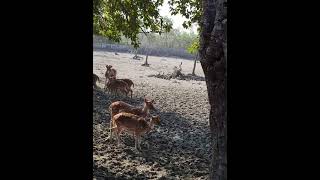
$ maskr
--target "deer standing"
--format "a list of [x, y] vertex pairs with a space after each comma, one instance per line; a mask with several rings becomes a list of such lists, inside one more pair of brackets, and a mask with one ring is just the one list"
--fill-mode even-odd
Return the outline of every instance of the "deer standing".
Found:
[[134, 84], [132, 80], [128, 79], [117, 79], [125, 82], [126, 82], [131, 89], [131, 86], [134, 87]]
[[112, 69], [112, 65], [106, 65], [107, 70], [106, 71], [105, 76], [107, 80], [108, 78], [113, 76], [116, 77], [117, 73], [117, 72], [113, 67]]
[[114, 125], [114, 122], [113, 117], [117, 114], [123, 112], [129, 113], [137, 115], [141, 117], [146, 117], [150, 114], [149, 111], [152, 110], [156, 110], [153, 104], [155, 104], [154, 100], [147, 100], [145, 97], [143, 107], [135, 107], [122, 101], [118, 101], [114, 102], [109, 106], [109, 110], [111, 117], [110, 122], [110, 139], [112, 139], [112, 129], [111, 129]]
[[125, 81], [119, 80], [114, 78], [116, 77], [112, 76], [108, 78], [105, 86], [105, 90], [107, 90], [107, 88], [110, 92], [114, 92], [117, 93], [119, 91], [126, 95], [127, 97], [130, 91], [131, 93], [131, 97], [132, 99], [132, 95], [133, 91], [132, 90]]
[[113, 117], [115, 126], [109, 129], [113, 130], [116, 129], [117, 137], [117, 141], [118, 147], [120, 144], [120, 135], [123, 130], [130, 131], [128, 132], [133, 132], [135, 139], [135, 148], [141, 150], [140, 141], [141, 135], [142, 135], [149, 132], [153, 129], [155, 124], [157, 125], [160, 124], [160, 120], [159, 116], [152, 116], [150, 122], [146, 121], [145, 118], [129, 113], [122, 112], [122, 113], [117, 114]]

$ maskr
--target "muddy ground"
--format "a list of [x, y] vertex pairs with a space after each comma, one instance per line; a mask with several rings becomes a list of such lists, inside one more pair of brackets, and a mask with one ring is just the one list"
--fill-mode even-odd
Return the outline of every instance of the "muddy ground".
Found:
[[[148, 67], [141, 66], [144, 60], [132, 60], [133, 55], [129, 54], [119, 53], [119, 55], [109, 52], [100, 52], [94, 52], [93, 60], [94, 62], [94, 73], [100, 77], [101, 81], [98, 85], [101, 89], [94, 90], [93, 95], [93, 152], [94, 166], [93, 171], [94, 179], [208, 179], [209, 173], [210, 145], [210, 137], [208, 121], [209, 107], [206, 86], [204, 81], [182, 80], [173, 79], [169, 80], [152, 77], [147, 76], [160, 73], [168, 73], [172, 70], [173, 66], [177, 66], [182, 62], [183, 73], [187, 74], [192, 71], [193, 61], [173, 58], [165, 58], [149, 56], [148, 60], [151, 65]], [[155, 100], [158, 111], [151, 113], [160, 115], [161, 120], [161, 124], [155, 128], [152, 132], [143, 136], [141, 145], [142, 151], [135, 150], [134, 145], [134, 140], [131, 134], [123, 133], [121, 137], [122, 142], [120, 147], [116, 146], [116, 140], [110, 141], [108, 132], [110, 116], [108, 108], [112, 101], [121, 100], [133, 105], [142, 106], [143, 101], [143, 97]], [[113, 65], [118, 72], [118, 78], [131, 78], [135, 84], [133, 90], [133, 98], [125, 97], [115, 97], [103, 92], [105, 64]], [[197, 65], [196, 74], [203, 77], [203, 73], [199, 63]]]

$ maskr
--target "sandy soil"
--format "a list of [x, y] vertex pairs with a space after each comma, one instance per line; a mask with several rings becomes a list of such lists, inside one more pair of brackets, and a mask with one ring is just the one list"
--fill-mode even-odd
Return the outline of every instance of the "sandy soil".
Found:
[[[133, 98], [123, 97], [117, 98], [98, 89], [93, 92], [94, 107], [93, 114], [93, 152], [94, 166], [93, 171], [94, 179], [208, 179], [209, 170], [210, 148], [210, 137], [208, 121], [209, 107], [206, 86], [204, 81], [189, 81], [172, 79], [168, 80], [147, 76], [161, 72], [167, 73], [171, 72], [173, 67], [178, 65], [182, 62], [182, 73], [186, 74], [191, 73], [193, 66], [193, 61], [181, 59], [156, 57], [150, 56], [148, 60], [150, 67], [140, 66], [145, 60], [132, 60], [133, 54], [118, 53], [119, 55], [108, 52], [95, 51], [93, 56], [94, 68], [93, 70], [103, 81], [97, 85], [102, 88], [104, 87], [104, 80], [105, 64], [111, 64], [118, 72], [117, 78], [131, 78], [135, 84], [133, 91]], [[138, 106], [142, 105], [144, 96], [150, 99], [154, 99], [156, 102], [155, 106], [159, 111], [152, 114], [159, 114], [161, 119], [161, 124], [156, 126], [154, 130], [142, 138], [142, 151], [138, 151], [134, 149], [134, 140], [131, 134], [123, 133], [121, 137], [123, 142], [119, 148], [115, 140], [111, 141], [108, 139], [109, 135], [109, 124], [110, 116], [108, 108], [112, 101], [118, 100], [122, 100], [130, 104]], [[196, 74], [203, 77], [203, 73], [200, 64], [197, 63]]]

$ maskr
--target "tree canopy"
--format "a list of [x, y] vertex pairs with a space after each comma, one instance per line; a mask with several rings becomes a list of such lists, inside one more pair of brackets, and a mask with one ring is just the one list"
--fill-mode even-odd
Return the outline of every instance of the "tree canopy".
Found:
[[122, 35], [131, 40], [131, 44], [135, 47], [139, 47], [138, 33], [158, 33], [169, 32], [172, 27], [172, 22], [168, 21], [167, 19], [160, 16], [158, 7], [163, 4], [163, 0], [93, 0], [93, 30], [94, 34], [101, 35], [106, 37], [114, 41], [119, 42], [121, 39], [121, 35]]
[[[160, 16], [159, 11], [159, 7], [163, 4], [164, 0], [93, 0], [93, 30], [94, 34], [104, 36], [116, 42], [121, 42], [121, 35], [131, 40], [131, 44], [136, 48], [140, 46], [139, 35], [141, 33], [156, 33], [160, 34], [168, 32], [172, 29], [172, 22], [169, 18]], [[200, 23], [202, 8], [200, 0], [169, 0], [170, 10], [171, 14], [175, 15], [179, 13], [185, 17], [188, 21], [181, 22], [184, 28], [188, 28], [191, 27], [192, 23]]]
[[202, 13], [202, 1], [198, 0], [169, 0], [168, 2], [170, 6], [170, 11], [172, 15], [180, 14], [186, 18], [188, 20], [182, 23], [184, 28], [188, 28], [191, 27], [192, 23], [196, 23], [200, 24]]

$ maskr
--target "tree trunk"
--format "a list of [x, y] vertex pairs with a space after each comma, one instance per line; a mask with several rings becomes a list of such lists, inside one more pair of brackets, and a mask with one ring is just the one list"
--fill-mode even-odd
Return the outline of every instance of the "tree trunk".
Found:
[[148, 62], [148, 53], [146, 56], [145, 65], [149, 65]]
[[212, 146], [213, 152], [210, 170], [210, 179], [217, 180], [227, 180], [227, 103], [226, 94], [227, 58], [226, 50], [227, 44], [227, 36], [226, 31], [227, 13], [226, 0], [203, 0], [202, 3], [204, 12], [202, 22], [200, 23], [201, 29], [200, 36], [200, 49], [199, 47], [200, 62], [204, 72], [207, 86], [210, 109], [209, 121], [210, 125], [212, 140]]
[[146, 57], [144, 64], [141, 65], [143, 66], [147, 66], [148, 68], [150, 64], [148, 64], [148, 58], [149, 52], [147, 52]]
[[192, 75], [196, 75], [195, 74], [196, 63], [198, 58], [198, 52], [195, 58], [194, 63], [194, 64], [192, 72]]

